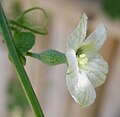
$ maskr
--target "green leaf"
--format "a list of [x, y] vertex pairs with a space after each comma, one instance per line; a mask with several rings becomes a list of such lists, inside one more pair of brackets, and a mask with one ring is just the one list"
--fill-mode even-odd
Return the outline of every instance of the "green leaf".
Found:
[[65, 54], [55, 50], [50, 49], [50, 50], [43, 51], [43, 52], [38, 54], [34, 53], [29, 53], [31, 52], [27, 53], [27, 55], [35, 58], [42, 61], [44, 63], [51, 66], [60, 64], [65, 63], [66, 63], [66, 55]]
[[35, 36], [30, 32], [21, 32], [16, 34], [15, 33], [14, 39], [16, 46], [19, 51], [24, 54], [29, 50], [32, 48], [35, 43]]

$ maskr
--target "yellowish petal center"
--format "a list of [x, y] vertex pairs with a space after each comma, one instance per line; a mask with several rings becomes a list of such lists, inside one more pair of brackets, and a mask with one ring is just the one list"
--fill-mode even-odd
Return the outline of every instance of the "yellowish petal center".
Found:
[[87, 54], [81, 54], [77, 57], [78, 63], [79, 66], [83, 66], [87, 64], [88, 63], [88, 59], [86, 55]]

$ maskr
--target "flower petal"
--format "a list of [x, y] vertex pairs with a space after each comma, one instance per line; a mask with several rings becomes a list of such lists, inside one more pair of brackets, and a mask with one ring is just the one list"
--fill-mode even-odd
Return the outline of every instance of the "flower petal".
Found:
[[73, 76], [74, 75], [70, 75], [73, 73], [67, 74], [66, 79], [67, 85], [70, 93], [76, 102], [83, 107], [85, 107], [90, 106], [93, 102], [94, 104], [95, 97], [96, 99], [96, 94], [94, 89], [87, 77], [85, 73], [84, 72], [77, 74]]
[[75, 51], [72, 49], [68, 51], [67, 51], [66, 55], [68, 64], [67, 73], [68, 74], [72, 73], [73, 75], [73, 76], [77, 74], [79, 71], [78, 64]]
[[89, 36], [88, 37], [84, 42], [82, 46], [80, 47], [82, 52], [83, 53], [87, 53], [91, 51], [97, 50], [102, 47], [102, 46], [104, 43], [106, 39], [106, 30], [104, 25], [103, 24], [99, 24], [93, 33], [89, 34], [91, 35]]
[[86, 35], [87, 23], [87, 18], [86, 14], [82, 14], [84, 15], [82, 16], [78, 25], [74, 31], [68, 36], [67, 43], [67, 50], [72, 49], [76, 50], [77, 52], [77, 50], [80, 46], [84, 40]]
[[66, 78], [66, 82], [70, 93], [76, 102], [80, 104], [78, 105], [84, 106], [82, 107], [86, 107], [92, 104], [94, 101], [96, 97], [96, 94], [94, 89], [92, 85], [88, 79], [85, 73], [84, 72], [80, 72], [78, 66], [78, 64], [74, 50], [69, 50], [71, 51], [67, 51], [66, 55], [68, 62], [68, 66]]
[[106, 61], [101, 57], [103, 56], [101, 56], [97, 53], [95, 56], [90, 59], [89, 60], [88, 64], [85, 68], [84, 66], [84, 71], [94, 87], [97, 87], [101, 85], [105, 82], [106, 78], [106, 74], [108, 73], [108, 65]]

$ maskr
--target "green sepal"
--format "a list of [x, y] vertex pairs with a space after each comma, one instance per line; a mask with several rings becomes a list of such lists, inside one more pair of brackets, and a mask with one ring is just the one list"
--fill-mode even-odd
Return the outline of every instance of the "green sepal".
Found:
[[55, 65], [63, 63], [65, 63], [66, 59], [66, 58], [65, 54], [62, 53], [58, 51], [54, 50], [46, 50], [48, 51], [43, 51], [40, 55], [40, 57], [44, 63], [48, 64], [49, 65]]
[[24, 54], [32, 48], [35, 43], [35, 36], [30, 32], [19, 32], [21, 33], [17, 33], [14, 35], [14, 39], [16, 47], [22, 54]]
[[52, 66], [64, 63], [66, 63], [67, 59], [66, 61], [66, 57], [65, 54], [55, 50], [50, 49], [50, 50], [43, 51], [43, 52], [38, 54], [32, 53], [29, 52], [28, 55], [35, 58], [40, 60], [44, 63], [48, 65]]

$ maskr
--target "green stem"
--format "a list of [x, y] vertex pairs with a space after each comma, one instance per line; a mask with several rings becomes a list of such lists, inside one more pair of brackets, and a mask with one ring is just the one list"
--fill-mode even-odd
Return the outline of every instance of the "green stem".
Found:
[[45, 21], [42, 27], [42, 29], [45, 29], [47, 27], [48, 23], [48, 16], [44, 9], [43, 9], [40, 7], [35, 7], [31, 8], [25, 11], [17, 17], [17, 21], [18, 20], [23, 17], [26, 16], [24, 15], [34, 10], [38, 10], [42, 11], [45, 17]]
[[27, 52], [27, 56], [29, 56], [35, 58], [39, 58], [40, 61], [40, 57], [41, 58], [39, 54], [30, 52]]
[[6, 44], [10, 55], [15, 68], [19, 77], [19, 79], [25, 93], [31, 107], [35, 114], [35, 117], [44, 117], [44, 115], [41, 108], [38, 100], [35, 94], [30, 82], [27, 74], [21, 62], [16, 49], [13, 39], [8, 22], [6, 18], [2, 7], [1, 2], [0, 3], [0, 24], [2, 31], [2, 33], [4, 37], [4, 41]]
[[34, 33], [43, 35], [47, 34], [47, 31], [44, 29], [42, 29], [39, 31], [33, 29], [21, 24], [15, 21], [11, 20], [8, 21], [13, 25], [15, 25], [19, 27], [30, 31]]
[[[21, 28], [31, 31], [31, 32], [39, 34], [44, 35], [48, 33], [46, 30], [46, 28], [48, 24], [48, 16], [46, 12], [44, 11], [45, 10], [39, 7], [34, 7], [32, 8], [31, 8], [25, 11], [17, 17], [15, 21], [13, 20], [9, 20], [10, 24], [14, 25]], [[42, 11], [45, 17], [45, 21], [44, 21], [43, 26], [40, 26], [42, 27], [38, 30], [39, 29], [36, 30], [32, 28], [26, 26], [18, 22], [18, 20], [22, 18], [28, 13], [34, 10], [38, 10]], [[14, 31], [15, 27], [14, 26], [14, 29], [12, 28]]]

